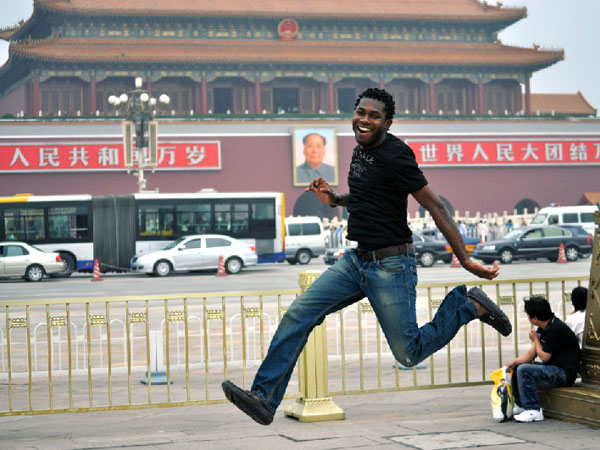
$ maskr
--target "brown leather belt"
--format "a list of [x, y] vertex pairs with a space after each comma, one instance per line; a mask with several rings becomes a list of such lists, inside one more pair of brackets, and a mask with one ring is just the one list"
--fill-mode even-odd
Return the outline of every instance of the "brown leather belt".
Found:
[[359, 258], [365, 261], [373, 261], [382, 259], [387, 257], [399, 255], [406, 255], [410, 253], [415, 251], [415, 246], [411, 243], [407, 244], [403, 244], [386, 247], [378, 249], [373, 251], [369, 251], [358, 248], [356, 249], [356, 253]]

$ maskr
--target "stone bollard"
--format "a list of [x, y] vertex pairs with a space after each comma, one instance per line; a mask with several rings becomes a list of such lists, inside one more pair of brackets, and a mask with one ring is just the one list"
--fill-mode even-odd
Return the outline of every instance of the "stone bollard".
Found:
[[595, 215], [595, 231], [591, 262], [586, 315], [581, 363], [582, 384], [577, 383], [572, 387], [540, 390], [539, 397], [545, 416], [600, 427], [600, 210]]
[[[285, 409], [285, 415], [296, 418], [302, 422], [309, 422], [345, 419], [345, 412], [335, 404], [329, 395], [328, 384], [328, 367], [326, 323], [325, 319], [322, 324], [313, 329], [299, 358], [300, 388], [300, 397]], [[301, 292], [306, 291], [311, 284], [321, 275], [321, 271], [308, 270], [299, 274], [299, 281]]]
[[[584, 334], [582, 357], [582, 380], [584, 384], [600, 387], [600, 211], [595, 212], [595, 235], [594, 235], [590, 274], [590, 279], [588, 289], [588, 297], [586, 309], [586, 322]], [[600, 411], [598, 413], [599, 424], [600, 426]]]

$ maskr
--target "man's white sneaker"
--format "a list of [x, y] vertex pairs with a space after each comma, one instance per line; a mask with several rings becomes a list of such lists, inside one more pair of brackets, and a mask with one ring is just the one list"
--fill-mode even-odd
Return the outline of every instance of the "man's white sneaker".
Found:
[[513, 409], [513, 416], [515, 416], [525, 411], [525, 409], [521, 407], [516, 404], [514, 404]]
[[525, 410], [519, 414], [514, 416], [514, 419], [518, 422], [526, 422], [543, 421], [544, 419], [543, 412], [540, 410]]

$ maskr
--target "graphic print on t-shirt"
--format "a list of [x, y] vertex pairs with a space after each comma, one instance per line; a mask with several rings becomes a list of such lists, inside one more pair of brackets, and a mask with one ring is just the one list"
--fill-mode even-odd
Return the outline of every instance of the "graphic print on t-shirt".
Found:
[[369, 155], [358, 149], [354, 150], [353, 160], [351, 164], [350, 170], [351, 176], [355, 177], [360, 178], [367, 169], [366, 165], [367, 163], [371, 165], [373, 164], [374, 159], [372, 155]]

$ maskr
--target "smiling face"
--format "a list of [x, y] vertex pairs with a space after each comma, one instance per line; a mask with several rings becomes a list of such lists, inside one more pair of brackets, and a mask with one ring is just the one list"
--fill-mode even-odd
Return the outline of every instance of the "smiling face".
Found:
[[306, 137], [304, 147], [304, 153], [306, 161], [311, 167], [315, 169], [319, 168], [323, 161], [326, 149], [323, 137], [318, 134], [311, 134]]
[[375, 147], [379, 145], [385, 140], [388, 130], [392, 123], [392, 120], [388, 120], [384, 111], [384, 103], [374, 99], [363, 97], [355, 109], [352, 121], [352, 125], [356, 141], [363, 149], [367, 149]]

